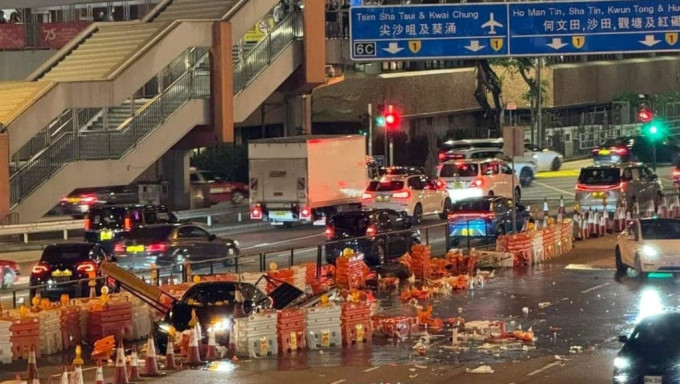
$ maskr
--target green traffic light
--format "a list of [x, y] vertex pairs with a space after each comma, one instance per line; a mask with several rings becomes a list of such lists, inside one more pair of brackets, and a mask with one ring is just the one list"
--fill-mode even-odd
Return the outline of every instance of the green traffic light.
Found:
[[649, 128], [649, 133], [653, 135], [655, 135], [659, 133], [658, 128], [656, 125], [651, 125]]
[[385, 118], [384, 116], [377, 116], [375, 121], [377, 126], [380, 127], [384, 127], [386, 123]]

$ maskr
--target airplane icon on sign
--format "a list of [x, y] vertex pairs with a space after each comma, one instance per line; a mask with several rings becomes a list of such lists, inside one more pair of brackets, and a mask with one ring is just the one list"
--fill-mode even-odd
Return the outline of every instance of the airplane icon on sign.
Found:
[[491, 11], [489, 20], [480, 27], [485, 28], [489, 28], [488, 34], [496, 34], [495, 28], [502, 28], [503, 26], [502, 24], [496, 21], [495, 21], [493, 11], [492, 13]]

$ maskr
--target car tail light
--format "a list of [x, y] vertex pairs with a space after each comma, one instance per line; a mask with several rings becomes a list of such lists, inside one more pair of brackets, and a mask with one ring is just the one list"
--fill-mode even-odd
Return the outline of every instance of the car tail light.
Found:
[[375, 226], [369, 226], [366, 231], [366, 237], [371, 238], [375, 237], [377, 230]]
[[91, 229], [91, 219], [87, 218], [84, 221], [84, 228], [86, 231]]
[[484, 183], [482, 179], [480, 178], [473, 180], [471, 184], [474, 187], [482, 187]]
[[124, 222], [124, 230], [126, 231], [130, 231], [132, 228], [132, 221], [130, 217], [125, 217]]
[[90, 261], [86, 261], [78, 264], [77, 263], [76, 270], [79, 273], [84, 274], [97, 271], [96, 270], [96, 265], [95, 263]]
[[624, 190], [626, 186], [624, 182], [622, 182], [612, 185], [586, 185], [581, 183], [577, 183], [575, 188], [577, 191], [594, 192], [600, 192], [613, 191], [619, 189]]
[[253, 207], [251, 210], [251, 219], [262, 219], [262, 211], [260, 207]]
[[439, 153], [438, 156], [439, 161], [441, 162], [445, 162], [447, 159], [447, 155], [444, 153]]
[[48, 272], [49, 270], [49, 265], [41, 262], [36, 264], [32, 267], [31, 273], [35, 275], [41, 275]]
[[88, 194], [90, 195], [84, 195], [79, 198], [80, 202], [86, 204], [90, 204], [95, 203], [98, 201], [96, 195]]
[[331, 239], [333, 238], [334, 234], [334, 228], [329, 226], [325, 228], [324, 233], [325, 237], [330, 240]]
[[399, 192], [396, 192], [392, 194], [392, 197], [397, 198], [409, 198], [411, 195], [409, 191], [403, 191]]
[[156, 243], [146, 246], [146, 251], [150, 253], [161, 253], [166, 251], [168, 247], [166, 243]]
[[624, 147], [613, 147], [615, 148], [611, 148], [611, 151], [616, 154], [619, 155], [625, 155], [628, 151], [628, 149]]
[[373, 199], [373, 194], [365, 192], [362, 195], [362, 200], [369, 200]]
[[680, 170], [676, 169], [672, 171], [671, 177], [674, 179], [680, 178]]
[[310, 209], [305, 207], [300, 212], [301, 219], [302, 218], [309, 218], [311, 215], [311, 211]]
[[121, 243], [116, 243], [114, 247], [114, 252], [117, 253], [124, 253], [125, 251], [125, 246]]
[[593, 153], [591, 154], [598, 154], [599, 152], [599, 148], [593, 148], [591, 152]]

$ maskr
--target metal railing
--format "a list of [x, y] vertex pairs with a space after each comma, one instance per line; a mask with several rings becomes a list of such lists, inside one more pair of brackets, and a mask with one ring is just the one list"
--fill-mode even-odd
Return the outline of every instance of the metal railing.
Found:
[[234, 79], [233, 92], [235, 96], [242, 91], [277, 58], [280, 53], [297, 39], [302, 36], [302, 14], [298, 12], [291, 12], [288, 16], [283, 19], [271, 32], [256, 45], [240, 60], [233, 65], [233, 73]]
[[53, 142], [37, 157], [28, 162], [18, 171], [10, 177], [11, 205], [16, 204], [25, 196], [33, 191], [69, 162], [87, 160], [118, 159], [122, 157], [151, 132], [162, 124], [173, 113], [189, 100], [199, 98], [208, 98], [210, 94], [210, 73], [205, 71], [195, 71], [191, 68], [182, 75], [160, 94], [155, 97], [121, 128], [114, 131], [92, 132], [66, 132]]

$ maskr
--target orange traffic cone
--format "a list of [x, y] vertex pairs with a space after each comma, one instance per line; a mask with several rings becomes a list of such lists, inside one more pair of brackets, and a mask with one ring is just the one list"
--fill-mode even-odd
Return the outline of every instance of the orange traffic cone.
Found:
[[125, 354], [122, 341], [117, 349], [117, 355], [115, 365], [114, 377], [113, 384], [129, 384], [129, 381], [126, 368]]
[[26, 381], [28, 384], [32, 384], [36, 381], [39, 381], [39, 377], [38, 372], [36, 358], [35, 345], [31, 345], [31, 348], [29, 354], [27, 372], [27, 377]]
[[177, 370], [177, 366], [175, 364], [174, 345], [173, 341], [169, 335], [168, 338], [166, 350], [165, 367], [166, 370]]
[[101, 360], [97, 360], [97, 364], [95, 376], [95, 384], [104, 384], [103, 371]]
[[191, 366], [194, 366], [203, 364], [203, 361], [201, 361], [196, 327], [201, 326], [197, 323], [192, 329], [189, 341], [189, 343], [186, 363]]
[[140, 377], [139, 368], [138, 356], [136, 346], [133, 346], [133, 347], [130, 358], [130, 365], [129, 370], [128, 377], [130, 381], [138, 381], [143, 379]]
[[559, 207], [558, 211], [557, 222], [563, 222], [566, 215], [566, 210], [564, 204], [563, 196], [561, 194], [560, 198]]
[[159, 372], [158, 365], [155, 343], [152, 336], [149, 334], [147, 341], [146, 355], [145, 364], [145, 368], [142, 376], [154, 377], [161, 376], [161, 373]]
[[209, 328], [208, 329], [208, 344], [206, 354], [206, 360], [217, 360], [216, 342], [214, 329], [211, 327]]

